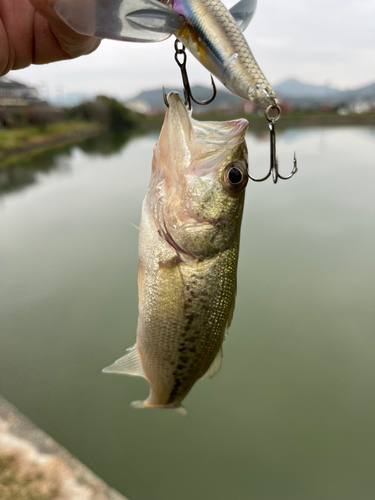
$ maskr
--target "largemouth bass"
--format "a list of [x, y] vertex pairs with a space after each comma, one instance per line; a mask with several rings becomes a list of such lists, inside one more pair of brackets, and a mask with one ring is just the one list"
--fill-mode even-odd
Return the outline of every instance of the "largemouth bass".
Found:
[[250, 22], [254, 14], [257, 0], [241, 0], [229, 11], [220, 0], [112, 0], [109, 6], [108, 0], [58, 0], [55, 5], [56, 12], [71, 28], [81, 34], [100, 37], [139, 42], [155, 42], [164, 40], [174, 34], [193, 55], [233, 93], [264, 107], [275, 104], [276, 95], [259, 67], [245, 38], [242, 33]]
[[139, 299], [139, 317], [135, 344], [126, 355], [104, 370], [109, 373], [119, 373], [145, 377], [150, 386], [149, 398], [135, 405], [141, 407], [173, 408], [182, 410], [181, 403], [197, 380], [205, 376], [213, 376], [220, 368], [223, 340], [231, 322], [235, 302], [237, 266], [241, 223], [246, 185], [248, 180], [246, 143], [244, 137], [249, 123], [243, 119], [226, 122], [201, 122], [194, 120], [176, 92], [167, 97], [169, 105], [159, 139], [154, 150], [151, 179], [146, 197], [143, 203], [139, 239], [139, 268], [138, 277]]

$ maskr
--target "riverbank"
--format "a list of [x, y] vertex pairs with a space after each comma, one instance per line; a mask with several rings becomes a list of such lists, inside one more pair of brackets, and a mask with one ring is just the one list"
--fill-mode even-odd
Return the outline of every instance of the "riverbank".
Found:
[[79, 141], [101, 133], [105, 129], [98, 123], [79, 121], [62, 122], [55, 123], [42, 127], [31, 126], [13, 129], [6, 129], [0, 130], [0, 168], [16, 162], [26, 156], [37, 154], [44, 151]]
[[[320, 126], [324, 127], [339, 126], [375, 126], [375, 113], [369, 113], [357, 114], [353, 113], [345, 115], [341, 115], [334, 111], [294, 111], [292, 112], [283, 112], [281, 117], [277, 124], [277, 129], [280, 130], [293, 127], [311, 127]], [[215, 110], [205, 112], [204, 106], [195, 106], [193, 114], [194, 118], [199, 121], [227, 121], [242, 118], [248, 119], [249, 125], [249, 130], [257, 132], [263, 132], [266, 125], [266, 131], [267, 127], [262, 109], [259, 113], [246, 113], [236, 110]], [[145, 116], [143, 120], [138, 123], [139, 130], [146, 132], [153, 130], [159, 130], [164, 120], [164, 114], [158, 114]]]
[[90, 470], [75, 458], [71, 456], [69, 452], [33, 424], [12, 405], [0, 396], [0, 499], [5, 500], [127, 500], [124, 496], [112, 489]]
[[[277, 129], [283, 129], [291, 127], [337, 126], [348, 126], [375, 125], [375, 113], [369, 113], [357, 114], [353, 113], [345, 115], [341, 115], [333, 111], [295, 111], [291, 112], [286, 112], [282, 113], [281, 117], [277, 124]], [[207, 120], [218, 121], [235, 119], [240, 117], [249, 120], [249, 130], [264, 129], [265, 119], [263, 112], [256, 114], [248, 114], [244, 113], [239, 116], [235, 116], [235, 113], [231, 112], [230, 113], [217, 111], [198, 114], [196, 118], [203, 121]]]
[[[53, 124], [42, 127], [30, 126], [22, 128], [0, 130], [0, 169], [10, 166], [40, 153], [73, 144], [107, 131], [109, 129], [98, 122], [82, 121], [67, 121]], [[296, 111], [283, 114], [277, 125], [278, 130], [294, 127], [306, 127], [355, 126], [375, 126], [375, 113], [339, 115], [335, 112], [323, 111]], [[164, 119], [164, 114], [149, 116], [139, 115], [133, 129], [128, 129], [135, 133], [144, 133], [160, 129]], [[200, 121], [223, 121], [239, 118], [239, 112], [211, 111], [213, 112], [195, 114], [196, 119]], [[250, 114], [242, 113], [241, 117], [249, 120], [249, 130], [256, 132], [264, 131], [265, 121], [263, 113], [257, 114]]]

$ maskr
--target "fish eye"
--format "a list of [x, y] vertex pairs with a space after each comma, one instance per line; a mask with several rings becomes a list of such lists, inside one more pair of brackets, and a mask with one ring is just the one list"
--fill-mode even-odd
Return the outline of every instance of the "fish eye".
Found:
[[247, 185], [248, 177], [247, 170], [245, 165], [239, 162], [235, 162], [226, 166], [224, 173], [224, 186], [230, 194], [240, 192]]
[[229, 182], [233, 185], [237, 185], [238, 184], [242, 181], [243, 177], [243, 175], [241, 171], [236, 167], [232, 167], [229, 171], [228, 174], [228, 178]]

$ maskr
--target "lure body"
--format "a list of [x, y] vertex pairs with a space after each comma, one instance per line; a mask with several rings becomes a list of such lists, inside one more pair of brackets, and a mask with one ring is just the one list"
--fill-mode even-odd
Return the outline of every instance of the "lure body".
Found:
[[205, 376], [210, 377], [219, 370], [222, 356], [222, 343], [232, 318], [235, 299], [240, 230], [247, 179], [246, 147], [244, 137], [248, 123], [243, 119], [230, 122], [198, 122], [192, 119], [177, 93], [168, 95], [169, 106], [159, 140], [155, 147], [150, 184], [142, 209], [139, 243], [139, 315], [135, 347], [104, 371], [108, 372], [144, 376], [150, 385], [150, 394], [146, 401], [135, 404], [139, 407], [181, 408], [181, 403], [197, 380]]
[[184, 25], [174, 34], [202, 64], [213, 74], [232, 92], [238, 96], [256, 103], [261, 106], [266, 106], [274, 104], [276, 96], [257, 63], [246, 40], [233, 17], [220, 0], [173, 0], [173, 9], [184, 17]]
[[173, 34], [185, 45], [192, 54], [234, 94], [262, 106], [268, 106], [275, 103], [275, 94], [258, 65], [242, 32], [247, 27], [255, 12], [256, 0], [242, 0], [229, 11], [220, 0], [168, 0], [164, 2], [156, 0], [112, 0], [110, 9], [106, 0], [86, 0], [82, 3], [75, 0], [58, 0], [54, 7], [57, 13], [75, 31], [86, 35], [140, 42], [155, 42], [164, 40]]

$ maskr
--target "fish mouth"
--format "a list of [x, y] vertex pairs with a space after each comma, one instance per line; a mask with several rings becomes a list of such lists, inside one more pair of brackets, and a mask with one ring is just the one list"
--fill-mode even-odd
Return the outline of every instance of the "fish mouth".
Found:
[[[244, 135], [248, 127], [248, 121], [243, 118], [227, 121], [206, 121], [202, 122], [192, 118], [192, 110], [188, 110], [177, 92], [172, 92], [167, 95], [168, 111], [167, 119], [169, 127], [173, 126], [173, 132], [178, 133], [182, 132], [185, 136], [186, 140], [201, 142], [203, 140], [209, 144], [217, 149], [221, 144], [224, 149], [233, 148], [233, 141], [240, 143], [243, 141]], [[265, 96], [270, 97], [265, 90]]]
[[180, 96], [178, 92], [170, 92], [166, 98], [168, 105], [168, 111], [167, 120], [169, 126], [175, 126], [177, 132], [179, 131], [184, 133], [184, 135], [189, 135], [190, 130], [191, 126], [191, 115], [192, 111], [187, 109]]
[[[166, 175], [172, 174], [171, 170], [175, 170], [185, 174], [189, 167], [195, 168], [199, 164], [195, 172], [198, 176], [204, 175], [220, 163], [220, 156], [225, 156], [228, 151], [243, 143], [248, 126], [248, 121], [242, 118], [228, 121], [199, 121], [192, 118], [192, 110], [188, 110], [177, 92], [172, 92], [167, 96], [168, 108], [165, 121], [168, 135], [168, 144], [174, 146], [169, 148], [169, 164], [173, 165], [173, 169], [169, 169]], [[175, 161], [177, 157], [177, 150], [179, 155], [178, 161]]]

